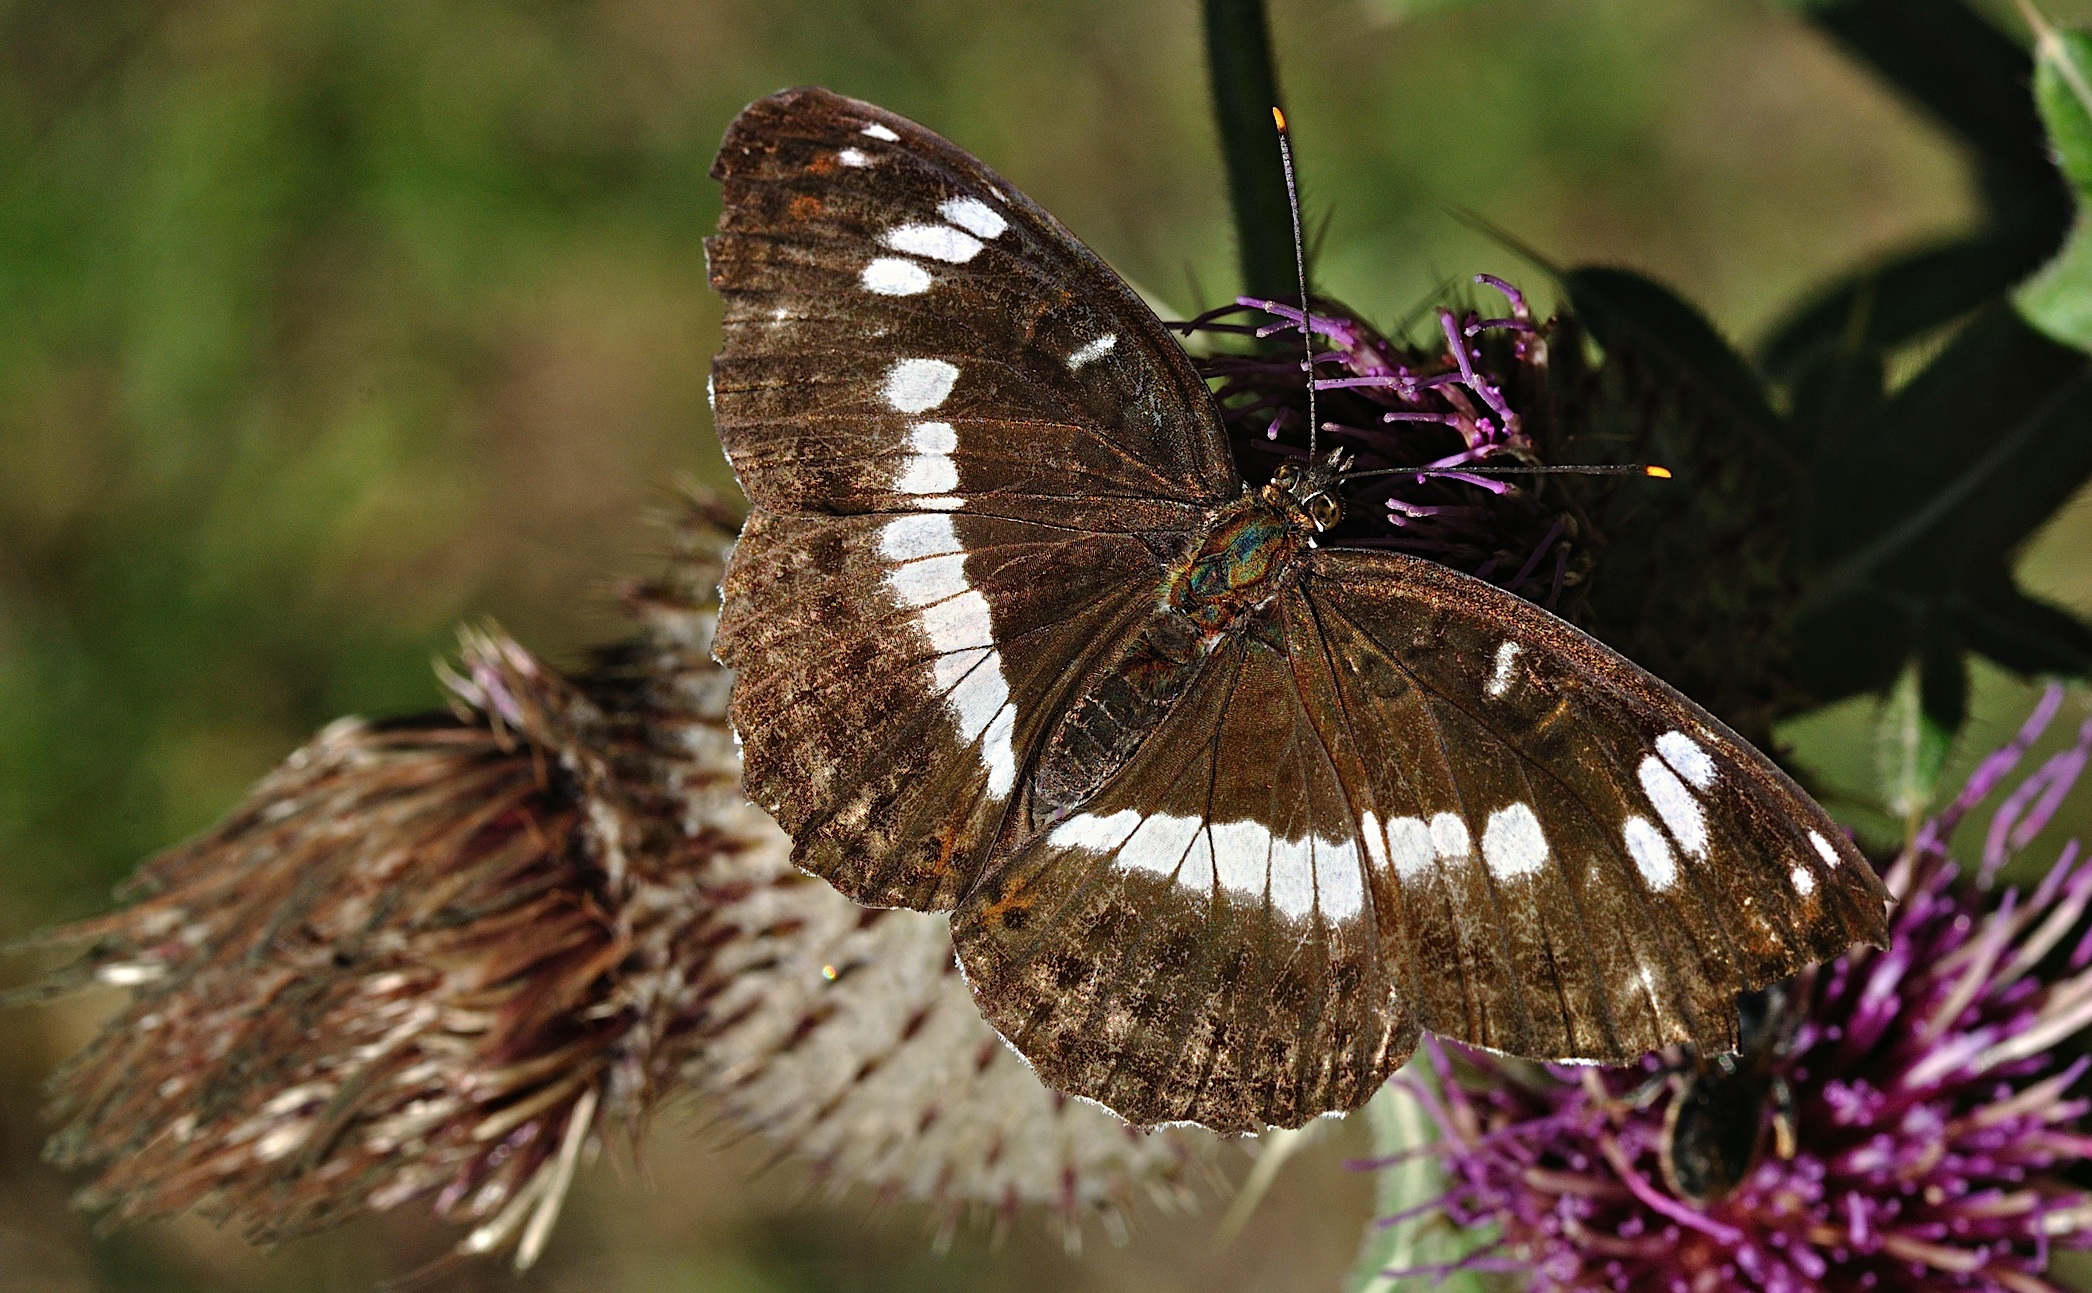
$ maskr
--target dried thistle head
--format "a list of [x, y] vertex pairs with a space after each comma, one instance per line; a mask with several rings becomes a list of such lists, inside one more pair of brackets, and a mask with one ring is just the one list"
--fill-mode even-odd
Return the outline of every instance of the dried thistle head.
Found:
[[52, 1111], [61, 1126], [48, 1152], [58, 1164], [100, 1169], [82, 1200], [122, 1222], [195, 1210], [266, 1243], [422, 1198], [442, 1218], [470, 1225], [465, 1252], [514, 1247], [522, 1263], [537, 1256], [589, 1139], [611, 1120], [636, 1121], [672, 1072], [659, 1042], [690, 1004], [668, 985], [704, 903], [688, 840], [603, 749], [611, 724], [584, 696], [495, 634], [470, 634], [457, 687], [487, 708], [390, 725], [338, 722], [263, 782], [234, 816], [208, 835], [148, 863], [133, 886], [143, 899], [113, 916], [64, 933], [97, 940], [77, 972], [135, 989], [132, 1002], [55, 1081]]
[[1114, 1225], [1137, 1194], [1181, 1197], [1208, 1141], [1185, 1133], [1140, 1138], [1101, 1111], [1052, 1097], [980, 1020], [953, 970], [948, 932], [934, 917], [865, 912], [791, 868], [784, 834], [740, 796], [738, 754], [723, 715], [731, 677], [711, 660], [711, 590], [731, 527], [718, 508], [694, 503], [669, 573], [626, 594], [641, 632], [569, 682], [494, 631], [468, 631], [449, 683], [458, 712], [383, 723], [337, 722], [265, 779], [220, 827], [143, 865], [121, 911], [47, 936], [92, 947], [43, 991], [97, 982], [131, 988], [132, 1002], [54, 1079], [52, 1160], [97, 1173], [80, 1198], [118, 1223], [195, 1211], [265, 1243], [411, 1203], [466, 1228], [460, 1253], [510, 1252], [524, 1266], [541, 1253], [578, 1165], [613, 1135], [629, 1140], [669, 1095], [717, 1095], [724, 1115], [771, 1136], [836, 1185], [867, 1184], [885, 1198], [929, 1201], [947, 1226], [970, 1209], [1007, 1215], [1042, 1204], [1075, 1230], [1092, 1214]]

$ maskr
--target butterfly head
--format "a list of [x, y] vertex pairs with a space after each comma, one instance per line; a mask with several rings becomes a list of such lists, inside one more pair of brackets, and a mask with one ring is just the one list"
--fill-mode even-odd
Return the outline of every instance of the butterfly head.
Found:
[[1344, 514], [1337, 489], [1353, 461], [1346, 450], [1338, 448], [1323, 456], [1302, 462], [1289, 459], [1278, 466], [1264, 492], [1267, 501], [1280, 508], [1299, 525], [1317, 534], [1327, 532], [1340, 523]]

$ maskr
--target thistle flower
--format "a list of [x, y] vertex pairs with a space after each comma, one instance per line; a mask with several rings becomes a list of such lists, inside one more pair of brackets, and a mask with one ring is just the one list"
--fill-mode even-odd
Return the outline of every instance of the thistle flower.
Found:
[[[1309, 320], [1296, 305], [1247, 297], [1178, 326], [1186, 333], [1265, 338], [1309, 329], [1317, 347], [1313, 362], [1318, 450], [1344, 449], [1351, 456], [1356, 487], [1345, 498], [1346, 519], [1337, 532], [1344, 545], [1401, 550], [1447, 564], [1554, 607], [1583, 580], [1595, 555], [1594, 536], [1570, 483], [1541, 476], [1502, 477], [1460, 470], [1532, 467], [1563, 460], [1549, 373], [1551, 340], [1560, 334], [1573, 352], [1582, 342], [1565, 320], [1536, 323], [1523, 296], [1507, 282], [1486, 275], [1475, 280], [1507, 298], [1503, 317], [1439, 307], [1433, 314], [1442, 349], [1413, 347], [1389, 340], [1341, 304], [1317, 300]], [[1214, 353], [1197, 360], [1203, 375], [1217, 382], [1216, 391], [1238, 466], [1253, 481], [1310, 452], [1303, 352], [1276, 347], [1245, 353]], [[1276, 321], [1267, 323], [1222, 322], [1252, 310]]]
[[980, 1019], [955, 971], [948, 929], [937, 917], [865, 911], [790, 867], [788, 838], [740, 795], [738, 752], [724, 718], [730, 675], [709, 658], [719, 563], [733, 526], [716, 508], [692, 507], [670, 576], [626, 595], [642, 633], [569, 682], [495, 632], [468, 632], [450, 685], [458, 713], [376, 724], [344, 719], [292, 756], [217, 829], [142, 866], [126, 908], [45, 938], [93, 946], [39, 992], [103, 983], [132, 989], [131, 1004], [54, 1079], [52, 1160], [98, 1173], [80, 1199], [119, 1223], [194, 1211], [267, 1243], [412, 1203], [467, 1229], [459, 1253], [511, 1251], [520, 1267], [541, 1253], [578, 1166], [608, 1138], [632, 1138], [668, 1096], [716, 1094], [727, 1118], [776, 1138], [780, 1155], [807, 1155], [828, 1182], [931, 1203], [947, 1228], [970, 1208], [1006, 1217], [1028, 1204], [1048, 1207], [1073, 1235], [1091, 1215], [1118, 1229], [1136, 1196], [1183, 1199], [1213, 1140], [1187, 1132], [1139, 1136], [1101, 1110], [1051, 1096]]
[[[2092, 1247], [2092, 1196], [2061, 1179], [2057, 1169], [2092, 1150], [2082, 1119], [2092, 1103], [2073, 1093], [2092, 1060], [2061, 1061], [2050, 1049], [2092, 1022], [2092, 938], [2082, 933], [2092, 870], [2072, 843], [2030, 894], [2011, 890], [1986, 910], [1945, 850], [1956, 823], [2008, 775], [2061, 702], [2052, 690], [2012, 744], [1985, 761], [1957, 800], [1921, 833], [1886, 877], [1900, 898], [1887, 950], [1861, 949], [1795, 982], [1800, 1015], [1772, 1064], [1792, 1092], [1792, 1143], [1764, 1135], [1754, 1164], [1730, 1194], [1698, 1205], [1667, 1190], [1660, 1167], [1665, 1107], [1637, 1096], [1686, 1060], [1674, 1053], [1626, 1070], [1544, 1070], [1453, 1047], [1432, 1052], [1440, 1083], [1413, 1087], [1434, 1111], [1449, 1189], [1431, 1205], [1461, 1227], [1496, 1227], [1496, 1238], [1434, 1274], [1454, 1269], [1525, 1269], [1535, 1289], [1656, 1291], [1961, 1289], [2037, 1293], [2053, 1247]], [[2009, 796], [1994, 839], [2006, 855], [2031, 841], [2077, 777], [2092, 741], [2091, 721], [2078, 742]]]

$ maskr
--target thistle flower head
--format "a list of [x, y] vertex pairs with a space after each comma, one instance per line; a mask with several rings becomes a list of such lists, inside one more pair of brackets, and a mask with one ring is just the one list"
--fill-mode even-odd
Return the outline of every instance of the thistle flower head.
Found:
[[[2083, 932], [2092, 866], [2070, 845], [2031, 892], [2007, 890], [1993, 906], [1966, 884], [1944, 846], [1957, 820], [2006, 778], [2061, 699], [2052, 692], [2015, 743], [1986, 760], [1961, 796], [1923, 832], [1887, 876], [1900, 899], [1886, 950], [1861, 949], [1794, 982], [1798, 1012], [1771, 1062], [1792, 1108], [1756, 1110], [1766, 1126], [1753, 1164], [1729, 1194], [1697, 1204], [1667, 1188], [1662, 1170], [1667, 1099], [1644, 1097], [1689, 1061], [1674, 1053], [1622, 1071], [1540, 1069], [1453, 1047], [1435, 1051], [1439, 1091], [1417, 1087], [1436, 1113], [1449, 1188], [1435, 1205], [1460, 1226], [1495, 1227], [1496, 1237], [1456, 1266], [1528, 1269], [1535, 1289], [1680, 1293], [1970, 1289], [1998, 1293], [2039, 1293], [2052, 1248], [2092, 1246], [2092, 1196], [2061, 1179], [2057, 1169], [2092, 1150], [2077, 1089], [2090, 1061], [2057, 1059], [2051, 1049], [2092, 1021], [2092, 939]], [[2077, 746], [2051, 761], [2005, 800], [2003, 853], [2029, 843], [2075, 781], [2092, 738], [2090, 723]], [[1770, 1134], [1774, 1118], [1791, 1118], [1791, 1138]]]
[[[1304, 459], [1312, 441], [1323, 452], [1342, 447], [1353, 460], [1339, 543], [1409, 552], [1468, 572], [1551, 606], [1582, 581], [1595, 554], [1594, 536], [1571, 487], [1546, 477], [1475, 474], [1461, 468], [1535, 467], [1557, 461], [1562, 451], [1549, 379], [1550, 342], [1569, 325], [1536, 322], [1521, 293], [1500, 279], [1482, 275], [1476, 282], [1507, 300], [1505, 310], [1491, 318], [1475, 308], [1434, 310], [1433, 345], [1417, 348], [1388, 339], [1340, 304], [1317, 300], [1309, 318], [1295, 305], [1246, 297], [1182, 325], [1187, 334], [1311, 338], [1317, 428], [1309, 434], [1305, 348], [1271, 345], [1246, 353], [1216, 353], [1197, 361], [1215, 388], [1238, 464], [1253, 484], [1286, 461]], [[1230, 322], [1246, 314], [1269, 322]]]

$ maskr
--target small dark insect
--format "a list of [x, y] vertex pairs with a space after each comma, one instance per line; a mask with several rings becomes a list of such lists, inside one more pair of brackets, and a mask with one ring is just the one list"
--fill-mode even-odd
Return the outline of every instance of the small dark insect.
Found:
[[1738, 996], [1739, 1040], [1737, 1052], [1699, 1056], [1691, 1068], [1675, 1074], [1676, 1091], [1666, 1112], [1660, 1170], [1674, 1195], [1701, 1205], [1728, 1196], [1742, 1182], [1758, 1157], [1769, 1121], [1774, 1151], [1785, 1161], [1796, 1153], [1796, 1133], [1792, 1093], [1777, 1065], [1792, 1035], [1794, 991], [1789, 981]]

